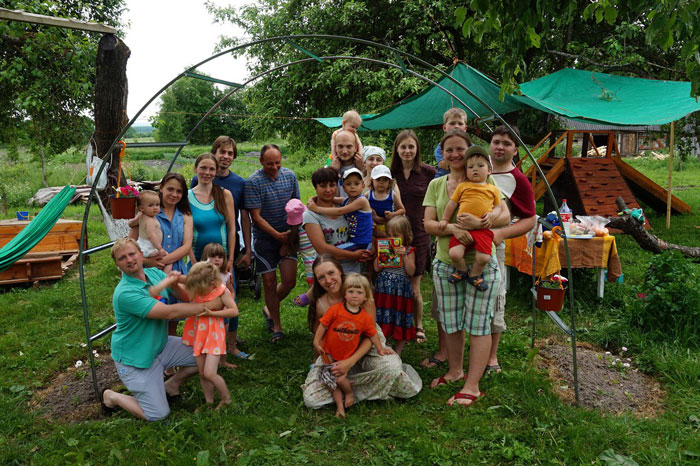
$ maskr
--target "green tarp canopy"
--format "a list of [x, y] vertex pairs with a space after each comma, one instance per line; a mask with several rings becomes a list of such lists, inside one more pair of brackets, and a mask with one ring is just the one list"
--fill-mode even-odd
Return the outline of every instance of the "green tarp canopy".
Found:
[[563, 69], [547, 76], [522, 84], [521, 91], [525, 97], [520, 100], [530, 106], [554, 114], [583, 121], [617, 125], [660, 125], [675, 121], [700, 109], [700, 103], [690, 96], [691, 84], [687, 82], [656, 80], [617, 76], [601, 73], [571, 69]]
[[[448, 78], [443, 76], [437, 83], [453, 93], [470, 107], [473, 112], [459, 104], [452, 96], [436, 86], [432, 85], [423, 91], [400, 102], [384, 112], [367, 118], [363, 117], [363, 123], [360, 129], [367, 130], [376, 130], [419, 127], [436, 125], [441, 126], [443, 122], [443, 112], [452, 107], [462, 107], [470, 118], [491, 116], [491, 112], [463, 89], [457, 85]], [[486, 102], [500, 114], [508, 113], [520, 109], [523, 105], [513, 97], [507, 95], [502, 103], [499, 99], [500, 85], [473, 68], [459, 62], [449, 70], [449, 74]], [[341, 123], [341, 118], [316, 118], [316, 120], [329, 127], [339, 127]]]
[[[504, 101], [499, 100], [500, 85], [478, 71], [462, 63], [458, 63], [450, 69], [449, 74], [486, 102], [500, 115], [529, 107], [578, 121], [625, 126], [630, 125], [659, 125], [680, 119], [690, 113], [700, 110], [700, 103], [690, 96], [690, 83], [616, 76], [602, 73], [570, 69], [564, 69], [539, 79], [521, 84], [521, 96], [505, 96]], [[490, 117], [492, 113], [460, 87], [444, 76], [437, 82], [463, 100], [472, 111], [460, 105], [453, 97], [436, 86], [431, 86], [421, 92], [402, 101], [380, 114], [364, 117], [361, 129], [368, 130], [394, 129], [441, 125], [443, 112], [452, 107], [463, 107], [471, 120], [475, 117]], [[327, 127], [340, 127], [340, 118], [316, 118]]]

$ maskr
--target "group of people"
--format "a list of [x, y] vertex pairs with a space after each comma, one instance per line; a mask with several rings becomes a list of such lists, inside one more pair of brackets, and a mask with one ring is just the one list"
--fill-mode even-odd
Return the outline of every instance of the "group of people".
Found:
[[[247, 268], [253, 259], [262, 278], [265, 301], [262, 313], [274, 344], [284, 338], [279, 305], [296, 285], [297, 255], [302, 257], [309, 290], [294, 298], [295, 305], [308, 307], [308, 324], [313, 336], [314, 360], [302, 389], [305, 405], [315, 408], [334, 403], [338, 417], [359, 400], [414, 397], [422, 388], [422, 380], [413, 368], [399, 358], [407, 341], [426, 342], [420, 281], [431, 262], [431, 237], [436, 237], [436, 252], [432, 265], [433, 292], [431, 313], [438, 325], [439, 351], [421, 363], [423, 367], [447, 366], [447, 372], [430, 383], [431, 388], [464, 378], [464, 387], [447, 401], [469, 406], [483, 396], [478, 384], [484, 373], [501, 370], [496, 356], [500, 336], [504, 329], [505, 288], [501, 282], [505, 238], [522, 235], [534, 227], [535, 207], [530, 183], [511, 162], [518, 151], [518, 139], [506, 126], [495, 129], [488, 151], [471, 143], [465, 111], [455, 108], [444, 113], [443, 138], [435, 151], [438, 169], [423, 162], [417, 136], [412, 130], [401, 131], [395, 140], [389, 166], [383, 148], [362, 145], [356, 130], [362, 125], [359, 113], [350, 110], [343, 117], [343, 127], [332, 134], [330, 163], [311, 174], [315, 196], [302, 203], [295, 174], [282, 166], [281, 149], [272, 143], [260, 149], [260, 168], [246, 180], [229, 170], [237, 154], [234, 140], [223, 135], [215, 140], [211, 152], [198, 156], [190, 190], [181, 174], [169, 173], [161, 181], [159, 193], [140, 194], [139, 216], [131, 222], [132, 234], [114, 243], [111, 254], [123, 277], [112, 297], [117, 324], [112, 340], [112, 355], [120, 377], [131, 395], [103, 389], [101, 403], [106, 414], [118, 406], [143, 419], [160, 420], [169, 414], [169, 402], [178, 396], [181, 382], [199, 372], [206, 403], [214, 404], [214, 389], [220, 394], [219, 408], [231, 402], [230, 394], [216, 367], [227, 364], [226, 352], [244, 359], [250, 356], [236, 347], [238, 313], [235, 295], [234, 262]], [[397, 264], [385, 265], [376, 254], [376, 240], [390, 238]], [[468, 372], [462, 371], [466, 334], [470, 343]], [[182, 337], [176, 337], [177, 319], [186, 319]], [[244, 246], [237, 244], [241, 230]]]

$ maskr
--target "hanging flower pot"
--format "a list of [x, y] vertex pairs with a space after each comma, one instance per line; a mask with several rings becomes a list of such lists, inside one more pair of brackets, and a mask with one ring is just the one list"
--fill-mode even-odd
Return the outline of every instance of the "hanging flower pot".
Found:
[[134, 218], [135, 214], [136, 203], [137, 197], [113, 197], [110, 198], [111, 204], [112, 217], [115, 219], [130, 219]]
[[113, 219], [130, 219], [135, 216], [136, 202], [139, 193], [136, 188], [129, 186], [115, 188], [116, 193], [115, 196], [110, 198], [112, 214]]
[[540, 310], [558, 312], [562, 309], [565, 296], [568, 285], [566, 282], [556, 281], [541, 281], [536, 284], [537, 294], [537, 298], [536, 302], [537, 306]]

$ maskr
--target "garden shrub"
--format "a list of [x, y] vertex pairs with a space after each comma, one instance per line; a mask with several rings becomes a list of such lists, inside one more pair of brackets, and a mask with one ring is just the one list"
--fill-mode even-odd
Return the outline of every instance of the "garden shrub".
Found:
[[656, 255], [651, 259], [644, 284], [636, 287], [637, 293], [643, 293], [647, 295], [636, 299], [629, 314], [630, 324], [641, 329], [654, 339], [677, 342], [685, 346], [699, 346], [700, 322], [700, 268], [676, 250]]

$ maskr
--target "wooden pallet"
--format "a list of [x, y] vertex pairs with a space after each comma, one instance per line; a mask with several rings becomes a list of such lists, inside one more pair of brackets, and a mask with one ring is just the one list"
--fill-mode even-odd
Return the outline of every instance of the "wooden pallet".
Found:
[[[634, 195], [620, 173], [612, 158], [567, 158], [567, 170], [572, 176], [576, 190], [585, 215], [589, 216], [598, 215], [605, 217], [616, 217], [618, 212], [615, 201], [620, 195], [629, 208], [638, 208], [639, 206]], [[648, 223], [645, 219], [645, 228], [650, 228]]]
[[[53, 253], [59, 255], [65, 255], [77, 253], [79, 251], [80, 237], [82, 222], [74, 220], [59, 219], [49, 232], [29, 253]], [[29, 224], [29, 221], [7, 220], [2, 220], [0, 223], [0, 247], [4, 246], [10, 241], [23, 229]], [[84, 246], [87, 248], [87, 238]]]
[[4, 271], [0, 273], [0, 285], [7, 285], [31, 282], [61, 279], [63, 275], [62, 262], [62, 256], [54, 253], [39, 253], [35, 254], [28, 254]]

